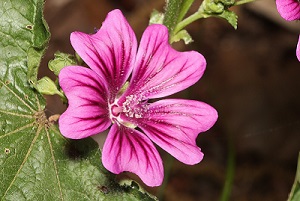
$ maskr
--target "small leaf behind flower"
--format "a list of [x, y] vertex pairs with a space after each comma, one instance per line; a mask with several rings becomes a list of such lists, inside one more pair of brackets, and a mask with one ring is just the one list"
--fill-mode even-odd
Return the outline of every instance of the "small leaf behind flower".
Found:
[[56, 52], [54, 56], [56, 57], [54, 59], [49, 61], [48, 65], [50, 70], [51, 70], [57, 77], [61, 69], [67, 66], [76, 65], [77, 63], [75, 57], [72, 55], [60, 52]]
[[156, 10], [153, 10], [153, 11], [150, 16], [149, 25], [154, 24], [163, 24], [164, 16], [164, 14]]
[[64, 97], [63, 93], [59, 91], [56, 85], [50, 78], [46, 76], [37, 81], [37, 82], [35, 87], [39, 93], [47, 95], [54, 95], [56, 94], [62, 97]]
[[172, 41], [170, 41], [171, 43], [181, 41], [179, 40], [183, 40], [186, 45], [191, 43], [192, 41], [193, 43], [193, 40], [189, 33], [185, 30], [180, 30], [182, 31], [179, 31], [176, 35], [172, 37]]

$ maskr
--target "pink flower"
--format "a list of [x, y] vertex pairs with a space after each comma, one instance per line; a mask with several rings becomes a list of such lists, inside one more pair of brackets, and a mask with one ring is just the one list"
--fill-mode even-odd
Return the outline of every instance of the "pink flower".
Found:
[[204, 155], [196, 144], [196, 138], [198, 134], [211, 128], [217, 119], [217, 113], [215, 109], [203, 102], [179, 99], [167, 99], [150, 102], [148, 100], [167, 96], [187, 88], [192, 85], [200, 79], [206, 67], [206, 62], [203, 56], [195, 51], [185, 52], [178, 52], [171, 47], [168, 42], [168, 32], [166, 27], [162, 25], [151, 25], [144, 32], [138, 49], [136, 38], [132, 29], [120, 11], [114, 10], [109, 13], [101, 28], [96, 34], [90, 35], [79, 32], [71, 33], [71, 43], [76, 51], [90, 68], [78, 66], [69, 66], [62, 69], [59, 75], [59, 82], [69, 101], [69, 106], [59, 119], [60, 132], [66, 137], [74, 139], [79, 139], [94, 135], [111, 128], [105, 141], [102, 153], [102, 161], [105, 168], [116, 174], [125, 171], [129, 171], [138, 175], [147, 186], [157, 186], [161, 184], [163, 179], [163, 167], [162, 160], [153, 142], [184, 163], [193, 165], [200, 162]]
[[300, 4], [299, 0], [276, 0], [276, 3], [277, 9], [279, 13], [282, 17], [283, 18], [288, 21], [299, 20], [300, 18]]
[[[283, 18], [288, 21], [300, 20], [300, 1], [298, 0], [276, 0], [276, 3], [277, 9], [279, 13], [282, 17]], [[300, 61], [300, 34], [299, 37], [296, 50], [296, 55], [299, 61]]]

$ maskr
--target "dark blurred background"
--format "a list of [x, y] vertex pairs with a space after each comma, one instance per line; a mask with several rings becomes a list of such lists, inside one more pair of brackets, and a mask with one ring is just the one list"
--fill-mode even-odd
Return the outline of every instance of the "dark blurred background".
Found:
[[[207, 132], [199, 135], [197, 142], [205, 154], [204, 160], [200, 164], [193, 166], [189, 166], [172, 159], [169, 155], [162, 151], [167, 175], [164, 186], [157, 188], [148, 188], [150, 192], [159, 196], [161, 200], [170, 201], [214, 201], [219, 199], [225, 179], [229, 138], [231, 139], [235, 152], [235, 176], [230, 200], [237, 201], [279, 201], [286, 200], [292, 186], [295, 174], [298, 154], [300, 147], [300, 78], [300, 64], [295, 55], [296, 46], [300, 29], [300, 24], [286, 22], [277, 14], [274, 0], [262, 0], [251, 4], [233, 8], [239, 17], [238, 29], [234, 30], [225, 20], [214, 18], [200, 20], [188, 26], [188, 30], [194, 39], [193, 43], [187, 46], [180, 43], [173, 46], [181, 51], [194, 49], [203, 54], [207, 60], [207, 69], [202, 79], [196, 84], [187, 90], [176, 95], [178, 97], [200, 100], [208, 103], [217, 109], [219, 113], [219, 119], [215, 126]], [[95, 28], [99, 28], [107, 13], [114, 8], [121, 9], [136, 33], [138, 40], [149, 21], [150, 14], [154, 8], [162, 12], [165, 1], [160, 0], [47, 0], [45, 6], [45, 17], [49, 25], [52, 36], [48, 49], [41, 68], [40, 76], [46, 75], [55, 78], [47, 68], [47, 63], [56, 51], [74, 53], [69, 41], [69, 36], [72, 31], [80, 31], [93, 34]], [[49, 115], [63, 112], [65, 108], [57, 96], [48, 97], [47, 111]], [[190, 12], [196, 11], [201, 2], [196, 0]]]

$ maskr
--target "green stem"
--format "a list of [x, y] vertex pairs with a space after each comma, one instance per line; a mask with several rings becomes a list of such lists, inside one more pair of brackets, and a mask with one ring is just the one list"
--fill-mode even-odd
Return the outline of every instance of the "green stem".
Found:
[[235, 152], [233, 143], [232, 138], [231, 136], [228, 136], [228, 154], [227, 165], [226, 176], [225, 181], [220, 199], [220, 201], [228, 201], [230, 197], [231, 192], [234, 178], [235, 168]]
[[241, 1], [237, 1], [233, 4], [236, 6], [236, 5], [240, 5], [252, 2], [256, 1], [254, 0], [239, 0]]
[[[186, 18], [177, 24], [172, 33], [172, 35], [176, 35], [177, 33], [183, 29], [188, 25], [197, 20], [201, 18], [206, 18], [209, 16], [204, 12], [203, 8], [203, 4], [205, 3], [202, 3], [198, 11]], [[237, 1], [233, 4], [236, 6], [236, 5], [240, 5], [248, 3], [255, 1], [256, 0], [239, 0], [241, 1]]]
[[197, 20], [201, 18], [204, 18], [204, 14], [203, 16], [202, 13], [198, 11], [199, 12], [196, 12], [183, 20], [182, 21], [178, 23], [173, 32], [173, 35], [175, 35], [180, 31], [186, 27], [188, 25]]
[[289, 195], [288, 200], [289, 201], [295, 200], [294, 197], [296, 193], [297, 186], [299, 186], [300, 182], [300, 153], [299, 151], [298, 160], [297, 169], [294, 183], [293, 184], [291, 191]]
[[165, 15], [163, 23], [165, 25], [168, 27], [169, 33], [172, 33], [175, 26], [176, 26], [178, 19], [177, 20], [178, 14], [179, 11], [180, 13], [180, 6], [182, 1], [180, 0], [179, 1], [175, 0], [169, 0], [166, 6]]
[[194, 1], [195, 0], [169, 0], [166, 2], [168, 2], [166, 6], [164, 19], [163, 24], [168, 27], [170, 38], [171, 39], [177, 32], [175, 34], [174, 30], [177, 26], [182, 20], [188, 11]]

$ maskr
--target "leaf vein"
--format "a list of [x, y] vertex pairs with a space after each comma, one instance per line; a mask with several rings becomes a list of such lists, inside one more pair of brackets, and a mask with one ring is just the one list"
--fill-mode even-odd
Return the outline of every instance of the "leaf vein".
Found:
[[36, 134], [30, 145], [30, 146], [19, 168], [14, 177], [9, 185], [2, 198], [2, 199], [5, 198], [6, 195], [9, 191], [17, 178], [17, 177], [24, 166], [24, 165], [26, 162], [32, 150], [33, 146], [38, 138], [41, 132], [42, 128], [43, 127], [38, 127]]
[[53, 151], [53, 148], [49, 133], [48, 129], [45, 129], [47, 134], [48, 142], [50, 147], [50, 151], [53, 164], [56, 176], [57, 183], [59, 188], [61, 200], [64, 200], [62, 191], [61, 182], [58, 174], [58, 170], [55, 158]]
[[0, 79], [0, 83], [11, 93], [18, 99], [20, 100], [18, 101], [20, 101], [33, 112], [37, 112], [29, 105], [19, 96], [9, 87], [6, 85], [8, 84], [6, 84], [1, 80]]
[[30, 119], [34, 117], [32, 115], [20, 114], [16, 113], [3, 110], [0, 109], [0, 113], [7, 114], [7, 115], [11, 115], [20, 117], [29, 118]]
[[20, 131], [30, 127], [34, 126], [34, 122], [31, 123], [26, 125], [22, 127], [16, 129], [12, 131], [1, 136], [0, 135], [0, 139], [12, 134], [17, 133]]

